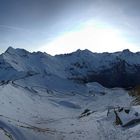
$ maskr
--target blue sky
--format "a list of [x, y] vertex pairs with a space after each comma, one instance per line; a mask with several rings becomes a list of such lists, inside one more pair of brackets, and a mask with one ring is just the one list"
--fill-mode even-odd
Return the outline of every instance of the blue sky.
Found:
[[44, 51], [53, 55], [60, 53], [65, 53], [77, 50], [78, 49], [89, 49], [94, 52], [113, 51], [119, 51], [127, 48], [133, 51], [139, 51], [140, 45], [140, 38], [139, 40], [140, 32], [140, 0], [0, 0], [0, 51], [2, 52], [6, 50], [8, 46], [12, 46], [16, 48], [24, 48], [30, 51]]

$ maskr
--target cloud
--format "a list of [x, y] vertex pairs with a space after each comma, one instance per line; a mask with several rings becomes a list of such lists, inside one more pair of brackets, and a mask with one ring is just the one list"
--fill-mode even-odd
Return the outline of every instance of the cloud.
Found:
[[20, 31], [21, 32], [25, 32], [32, 33], [32, 31], [27, 29], [22, 28], [13, 26], [5, 25], [0, 24], [0, 28], [4, 28], [12, 30]]
[[[21, 1], [17, 0], [10, 1], [12, 0], [4, 0], [3, 3], [1, 1], [0, 10], [0, 19], [1, 17], [0, 26], [1, 31], [0, 36], [0, 42], [4, 41], [4, 40], [9, 39], [12, 43], [15, 42], [18, 46], [15, 47], [23, 46], [24, 43], [26, 47], [27, 46], [31, 46], [35, 50], [39, 45], [44, 44], [48, 44], [52, 38], [57, 38], [62, 37], [63, 33], [73, 32], [76, 28], [81, 27], [81, 23], [84, 23], [90, 20], [96, 21], [99, 20], [103, 26], [106, 24], [111, 28], [113, 27], [115, 29], [120, 30], [123, 35], [124, 39], [129, 43], [138, 46], [140, 43], [139, 39], [140, 33], [140, 10], [139, 6], [140, 2], [139, 0], [84, 0], [36, 0]], [[58, 50], [63, 48], [57, 46]], [[6, 45], [7, 41], [5, 41]]]
[[121, 51], [124, 49], [129, 49], [132, 51], [138, 51], [138, 46], [129, 42], [123, 38], [120, 31], [114, 28], [109, 28], [106, 26], [102, 26], [99, 24], [92, 24], [90, 20], [89, 23], [87, 23], [84, 25], [78, 30], [68, 32], [56, 38], [49, 43], [47, 43], [44, 45], [39, 47], [38, 50], [39, 51], [45, 51], [50, 54], [54, 55], [56, 54], [69, 53], [74, 51], [78, 49], [88, 49], [94, 52], [106, 52], [106, 51], [110, 52]]

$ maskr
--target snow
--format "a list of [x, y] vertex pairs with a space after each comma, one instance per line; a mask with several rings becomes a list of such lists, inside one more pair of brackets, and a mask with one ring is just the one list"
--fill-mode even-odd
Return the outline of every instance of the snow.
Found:
[[[109, 67], [115, 61], [118, 56], [125, 59], [124, 55], [131, 55], [128, 51], [123, 54], [119, 52], [112, 54], [107, 53], [101, 54], [93, 53], [87, 50], [82, 51], [80, 50], [74, 53], [67, 55], [51, 56], [45, 53], [38, 52], [30, 53], [25, 50], [10, 48], [5, 53], [0, 56], [0, 62], [2, 62], [0, 72], [0, 80], [4, 80], [0, 85], [0, 139], [5, 140], [10, 139], [9, 137], [5, 137], [5, 131], [15, 139], [26, 140], [92, 140], [90, 139], [99, 140], [139, 140], [140, 134], [139, 135], [140, 126], [139, 124], [127, 129], [125, 129], [120, 126], [116, 126], [114, 123], [115, 120], [113, 115], [107, 116], [108, 109], [120, 106], [123, 107], [132, 108], [129, 115], [125, 115], [123, 111], [119, 114], [125, 124], [126, 123], [135, 118], [135, 112], [140, 113], [140, 106], [132, 106], [133, 97], [129, 96], [128, 91], [121, 88], [114, 88], [110, 89], [103, 86], [96, 82], [88, 83], [77, 83], [67, 78], [71, 74], [67, 70], [71, 63], [80, 62], [81, 64], [86, 60], [86, 64], [91, 68], [98, 70], [104, 67], [102, 66]], [[79, 119], [80, 114], [86, 109], [90, 109], [92, 113]], [[79, 68], [79, 73], [84, 73], [90, 69], [86, 67], [82, 72]], [[94, 60], [94, 65], [88, 65]], [[10, 66], [9, 70], [4, 69]], [[132, 54], [137, 56], [138, 54]]]
[[[101, 95], [97, 92], [95, 96], [91, 96], [88, 92], [89, 90], [87, 86], [85, 86], [85, 93], [80, 94], [80, 84], [77, 90], [72, 92], [76, 93], [71, 95], [71, 90], [67, 89], [67, 94], [64, 90], [61, 94], [54, 89], [56, 89], [55, 84], [52, 88], [53, 93], [49, 93], [38, 85], [35, 89], [37, 93], [28, 90], [28, 88], [31, 89], [32, 85], [28, 84], [28, 82], [32, 83], [34, 86], [39, 83], [34, 81], [33, 75], [32, 79], [30, 76], [30, 81], [26, 78], [23, 80], [18, 80], [17, 85], [10, 82], [9, 84], [0, 86], [1, 93], [0, 94], [0, 101], [1, 105], [0, 110], [0, 119], [8, 125], [9, 121], [15, 128], [18, 124], [18, 130], [24, 135], [27, 140], [43, 140], [50, 139], [55, 140], [60, 139], [69, 140], [74, 139], [85, 140], [89, 140], [92, 138], [99, 140], [102, 139], [109, 134], [109, 135], [113, 135], [112, 133], [106, 132], [106, 127], [110, 127], [111, 131], [118, 132], [120, 128], [114, 128], [113, 122], [109, 121], [107, 117], [107, 110], [108, 106], [115, 106], [119, 105], [124, 106], [129, 106], [132, 99], [125, 90], [121, 89], [108, 89], [103, 87], [99, 84], [95, 83], [90, 84], [90, 88], [96, 87], [99, 91], [106, 89], [107, 93], [105, 95]], [[77, 117], [87, 108], [88, 108], [95, 112], [88, 116], [80, 119]], [[29, 125], [43, 129], [49, 129], [49, 132], [39, 132], [33, 129], [28, 129]], [[77, 94], [78, 89], [79, 89], [79, 93]], [[23, 86], [18, 86], [18, 84]], [[100, 132], [103, 130], [105, 132]]]
[[[124, 52], [108, 53], [93, 53], [88, 50], [77, 50], [76, 52], [69, 54], [52, 56], [45, 53], [37, 52], [35, 52], [31, 53], [23, 49], [15, 49], [11, 47], [9, 47], [6, 52], [1, 55], [0, 58], [0, 67], [7, 69], [8, 72], [8, 68], [12, 69], [14, 71], [22, 73], [26, 73], [30, 71], [38, 73], [50, 74], [63, 78], [70, 78], [74, 77], [72, 75], [81, 77], [85, 76], [91, 72], [99, 73], [101, 71], [107, 69], [112, 68], [113, 64], [124, 60], [127, 64], [128, 70], [134, 72], [134, 67], [133, 69], [129, 66], [136, 65], [140, 65], [140, 54], [138, 53], [133, 53], [127, 50], [122, 51]], [[1, 76], [5, 72], [1, 70], [0, 78]], [[13, 72], [12, 72], [14, 76], [13, 77], [15, 76]], [[11, 76], [8, 78], [11, 79]]]

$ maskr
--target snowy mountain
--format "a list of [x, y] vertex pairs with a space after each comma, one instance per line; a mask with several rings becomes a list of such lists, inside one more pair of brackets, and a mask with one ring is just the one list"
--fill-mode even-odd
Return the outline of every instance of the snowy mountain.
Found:
[[[0, 55], [0, 140], [76, 140], [123, 140], [139, 140], [140, 136], [139, 132], [140, 128], [139, 121], [140, 123], [140, 105], [135, 106], [135, 100], [137, 97], [133, 97], [130, 95], [130, 91], [122, 88], [132, 86], [139, 84], [140, 53], [133, 53], [128, 50], [124, 50], [123, 52], [109, 53], [93, 53], [88, 50], [78, 50], [70, 54], [52, 56], [41, 52], [35, 52], [31, 53], [23, 49], [16, 49], [9, 47], [6, 52]], [[115, 87], [113, 88], [107, 88], [109, 87]]]
[[[32, 74], [50, 75], [54, 75], [60, 78], [65, 79], [74, 80], [78, 82], [88, 83], [89, 82], [98, 82], [103, 85], [107, 87], [123, 87], [127, 88], [129, 87], [133, 87], [140, 84], [140, 53], [133, 53], [128, 50], [125, 50], [121, 52], [111, 53], [93, 53], [88, 50], [77, 50], [77, 51], [70, 54], [52, 56], [45, 53], [37, 52], [31, 53], [25, 50], [21, 49], [15, 49], [11, 47], [9, 47], [6, 52], [1, 55], [0, 58], [0, 79], [3, 80], [7, 79], [8, 80], [12, 79], [16, 79], [19, 77], [23, 77]], [[6, 77], [5, 75], [6, 72]]]

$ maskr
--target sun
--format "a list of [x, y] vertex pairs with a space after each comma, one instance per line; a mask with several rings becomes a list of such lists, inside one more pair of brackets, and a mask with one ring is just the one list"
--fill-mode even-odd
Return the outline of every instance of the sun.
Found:
[[123, 38], [120, 31], [118, 30], [106, 27], [89, 24], [88, 25], [83, 27], [83, 25], [80, 29], [73, 31], [67, 32], [60, 36], [52, 40], [52, 42], [47, 43], [39, 48], [39, 51], [44, 51], [52, 55], [58, 54], [69, 53], [74, 51], [78, 49], [88, 49], [94, 52], [111, 52], [120, 51], [127, 48], [133, 51], [137, 50], [137, 46], [134, 45], [129, 42], [127, 42], [127, 40]]

